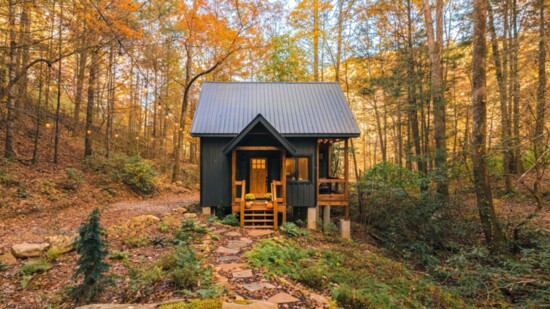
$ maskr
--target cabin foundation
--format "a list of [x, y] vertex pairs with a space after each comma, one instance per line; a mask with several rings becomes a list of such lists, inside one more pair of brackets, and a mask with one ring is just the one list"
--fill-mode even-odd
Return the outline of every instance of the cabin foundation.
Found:
[[339, 229], [341, 237], [344, 239], [350, 240], [351, 238], [351, 224], [350, 220], [347, 220], [341, 219], [339, 223]]
[[317, 223], [318, 211], [317, 207], [310, 207], [308, 208], [307, 209], [307, 228], [311, 230], [316, 230], [317, 226]]

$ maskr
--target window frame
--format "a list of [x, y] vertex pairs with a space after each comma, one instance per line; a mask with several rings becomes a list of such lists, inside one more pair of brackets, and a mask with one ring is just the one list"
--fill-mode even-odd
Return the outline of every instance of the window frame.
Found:
[[311, 155], [301, 154], [297, 154], [297, 155], [290, 157], [286, 157], [285, 162], [285, 175], [286, 173], [286, 160], [290, 159], [294, 159], [295, 168], [294, 173], [295, 173], [294, 178], [297, 178], [299, 170], [299, 165], [298, 163], [300, 158], [306, 158], [308, 161], [307, 167], [308, 175], [307, 179], [301, 179], [303, 180], [295, 179], [290, 179], [287, 175], [286, 180], [286, 182], [297, 183], [312, 183], [312, 166], [311, 164], [313, 156]]

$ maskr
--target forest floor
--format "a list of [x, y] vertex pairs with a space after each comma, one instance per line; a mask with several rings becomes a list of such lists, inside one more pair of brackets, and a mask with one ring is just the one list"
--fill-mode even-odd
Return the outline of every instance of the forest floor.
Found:
[[[215, 222], [206, 222], [207, 217], [186, 211], [197, 211], [198, 195], [196, 191], [182, 196], [164, 196], [142, 201], [124, 201], [101, 207], [101, 222], [107, 232], [110, 251], [124, 252], [128, 257], [127, 262], [133, 266], [129, 267], [123, 261], [111, 259], [107, 261], [112, 265], [109, 274], [118, 278], [116, 288], [109, 288], [98, 300], [103, 303], [154, 303], [165, 302], [170, 299], [191, 299], [168, 285], [160, 284], [151, 287], [147, 293], [142, 289], [133, 289], [131, 276], [128, 271], [133, 267], [143, 268], [156, 263], [168, 252], [173, 250], [173, 245], [159, 244], [154, 242], [166, 236], [166, 231], [158, 227], [176, 228], [183, 219], [189, 218], [204, 226], [209, 231], [193, 242], [203, 259], [206, 268], [213, 270], [213, 279], [221, 287], [225, 289], [224, 297], [236, 300], [250, 299], [284, 303], [288, 302], [292, 308], [322, 307], [329, 302], [327, 297], [311, 292], [299, 284], [293, 283], [282, 277], [276, 277], [270, 280], [266, 279], [262, 270], [251, 270], [242, 254], [248, 250], [261, 238], [276, 236], [271, 230], [244, 230]], [[26, 263], [43, 258], [19, 259], [0, 273], [0, 302], [6, 308], [44, 307], [51, 305], [72, 306], [64, 295], [69, 285], [75, 283], [73, 276], [78, 256], [77, 252], [71, 251], [49, 262], [52, 268], [43, 273], [33, 274], [31, 278], [23, 278], [17, 271]], [[78, 227], [93, 207], [66, 208], [55, 212], [33, 216], [32, 220], [21, 218], [12, 218], [2, 222], [0, 229], [3, 250], [7, 251], [12, 245], [23, 242], [40, 243], [49, 236], [62, 235], [74, 235]]]

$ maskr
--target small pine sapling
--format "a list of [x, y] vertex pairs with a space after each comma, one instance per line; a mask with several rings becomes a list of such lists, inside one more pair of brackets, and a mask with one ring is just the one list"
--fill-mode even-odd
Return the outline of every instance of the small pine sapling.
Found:
[[83, 281], [71, 291], [71, 295], [77, 304], [90, 302], [101, 290], [101, 287], [104, 282], [104, 274], [108, 269], [110, 265], [104, 261], [108, 254], [107, 244], [104, 240], [105, 232], [100, 223], [100, 212], [97, 207], [90, 214], [86, 222], [81, 225], [79, 229], [79, 237], [75, 242], [75, 246], [80, 256], [77, 262], [77, 269], [74, 275], [76, 279], [82, 275]]

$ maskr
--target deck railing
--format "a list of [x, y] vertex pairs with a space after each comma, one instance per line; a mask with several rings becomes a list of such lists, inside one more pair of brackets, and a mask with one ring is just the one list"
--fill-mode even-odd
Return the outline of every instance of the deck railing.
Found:
[[[318, 191], [317, 197], [318, 203], [323, 204], [329, 204], [333, 205], [344, 204], [348, 202], [348, 197], [346, 193], [346, 180], [337, 178], [319, 178], [318, 181]], [[325, 190], [325, 192], [322, 191]]]

